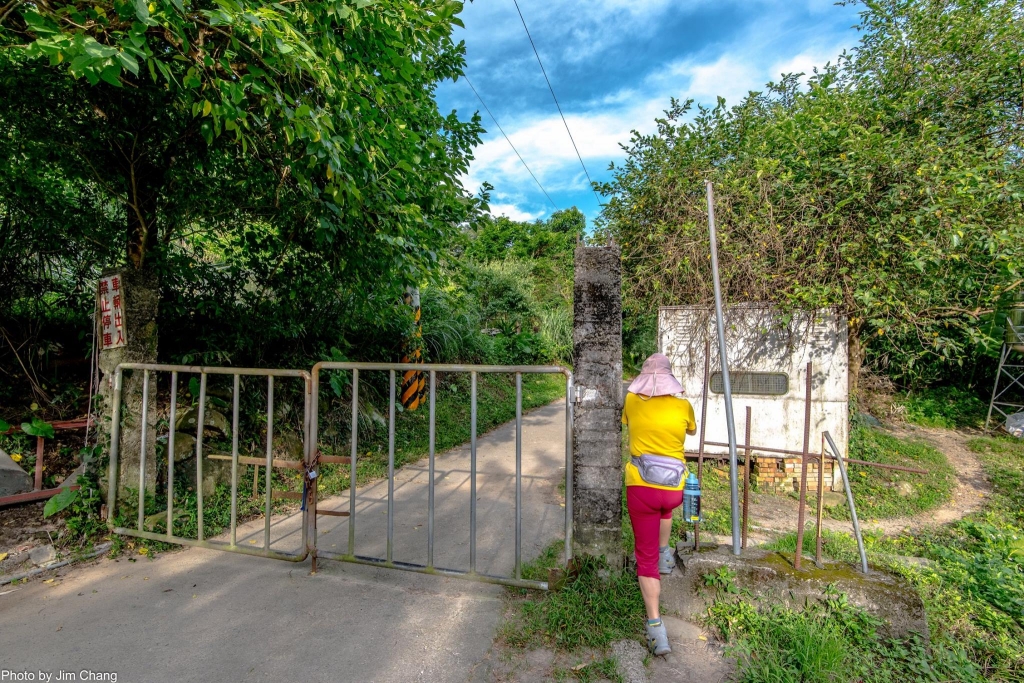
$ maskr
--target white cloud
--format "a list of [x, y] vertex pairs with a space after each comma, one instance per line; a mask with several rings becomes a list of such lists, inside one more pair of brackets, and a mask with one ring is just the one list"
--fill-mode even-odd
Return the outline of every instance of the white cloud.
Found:
[[[674, 58], [649, 71], [648, 75], [615, 90], [596, 94], [588, 101], [562, 106], [579, 150], [594, 180], [606, 177], [607, 162], [623, 158], [620, 144], [629, 142], [633, 129], [647, 134], [655, 129], [655, 118], [660, 116], [672, 97], [713, 107], [720, 95], [731, 105], [737, 104], [752, 90], [763, 90], [765, 84], [786, 72], [812, 72], [813, 68], [833, 60], [856, 39], [851, 34], [819, 33], [814, 26], [793, 27], [785, 12], [767, 9], [763, 18], [753, 23], [730, 43], [712, 45], [683, 58]], [[551, 195], [566, 193], [577, 197], [590, 189], [562, 122], [548, 100], [516, 115], [502, 114], [501, 122], [516, 148]], [[475, 189], [485, 180], [495, 185], [495, 197], [503, 201], [492, 205], [492, 213], [527, 221], [550, 211], [532, 178], [503, 137], [489, 125], [492, 132], [475, 151], [476, 158], [464, 180], [466, 188]], [[674, 11], [680, 3], [663, 0], [636, 2], [628, 0], [594, 0], [588, 11], [604, 13], [610, 29], [623, 29], [612, 19], [646, 12], [649, 20], [652, 13], [671, 7]], [[531, 11], [543, 13], [565, 7], [565, 0], [553, 0], [544, 6], [522, 7], [532, 25]], [[700, 0], [694, 0], [686, 5], [700, 4]]]
[[495, 217], [504, 216], [516, 221], [532, 221], [544, 215], [544, 211], [531, 212], [523, 210], [514, 204], [505, 204], [489, 203], [491, 215]]

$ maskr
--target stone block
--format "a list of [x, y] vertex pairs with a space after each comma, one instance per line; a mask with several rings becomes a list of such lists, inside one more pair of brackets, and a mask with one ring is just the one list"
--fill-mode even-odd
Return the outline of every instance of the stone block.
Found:
[[609, 489], [623, 486], [623, 473], [617, 468], [605, 466], [583, 466], [575, 465], [574, 470], [574, 487], [580, 490], [587, 489]]
[[0, 497], [33, 491], [33, 478], [5, 452], [0, 449]]
[[577, 530], [581, 525], [592, 524], [617, 524], [621, 522], [621, 507], [622, 485], [620, 481], [616, 488], [602, 489], [589, 489], [582, 491], [576, 488], [574, 499], [574, 520]]
[[795, 571], [789, 558], [775, 552], [748, 548], [739, 558], [731, 554], [731, 547], [703, 548], [700, 553], [679, 553], [681, 569], [662, 579], [661, 598], [663, 609], [676, 612], [685, 618], [704, 611], [713, 596], [704, 586], [703, 576], [725, 567], [735, 572], [735, 585], [750, 592], [754, 598], [770, 603], [782, 602], [798, 610], [809, 601], [822, 599], [825, 589], [830, 585], [847, 596], [850, 602], [884, 621], [883, 635], [903, 639], [913, 631], [928, 639], [929, 633], [924, 605], [917, 591], [901, 577], [879, 570], [872, 570], [867, 576], [843, 563], [826, 563], [822, 570], [806, 559], [803, 571]]

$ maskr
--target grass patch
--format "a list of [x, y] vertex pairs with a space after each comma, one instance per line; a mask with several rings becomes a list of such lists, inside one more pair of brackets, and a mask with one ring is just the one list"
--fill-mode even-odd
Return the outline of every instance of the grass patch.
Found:
[[896, 397], [894, 403], [906, 421], [920, 426], [952, 429], [963, 428], [979, 428], [983, 426], [987, 411], [988, 403], [973, 392], [955, 387], [938, 387], [923, 391], [904, 394]]
[[[924, 475], [851, 464], [847, 467], [859, 517], [863, 519], [879, 519], [913, 515], [937, 507], [950, 499], [955, 482], [955, 472], [941, 452], [927, 444], [901, 439], [869, 427], [858, 427], [851, 431], [849, 453], [851, 458], [873, 462], [926, 469], [929, 473]], [[827, 509], [829, 516], [836, 519], [849, 519], [849, 511], [844, 504]]]
[[766, 604], [733, 599], [716, 601], [710, 609], [706, 620], [728, 644], [727, 652], [737, 659], [737, 681], [744, 683], [787, 683], [856, 681], [866, 683], [891, 683], [907, 681], [983, 681], [980, 669], [960, 653], [935, 644], [929, 649], [921, 638], [915, 636], [905, 641], [885, 640], [878, 634], [882, 622], [848, 603], [844, 596], [828, 590], [820, 601], [812, 602], [798, 611], [776, 603]]
[[[562, 650], [570, 650], [581, 647], [605, 648], [620, 638], [638, 638], [645, 615], [644, 605], [635, 576], [625, 572], [611, 572], [602, 561], [589, 557], [577, 559], [570, 576], [560, 590], [541, 593], [514, 591], [519, 597], [514, 604], [514, 612], [501, 629], [500, 636], [507, 645], [517, 648], [550, 647]], [[542, 570], [544, 559], [536, 563], [531, 563], [529, 571], [524, 571], [524, 576], [536, 576], [533, 572]], [[550, 550], [546, 558], [558, 557], [558, 550]]]
[[[994, 489], [984, 510], [946, 527], [890, 538], [871, 533], [864, 538], [871, 564], [885, 565], [911, 582], [923, 598], [928, 616], [931, 642], [927, 650], [920, 641], [889, 642], [871, 633], [850, 635], [850, 608], [839, 612], [832, 605], [816, 606], [801, 614], [780, 607], [721, 601], [712, 608], [713, 624], [729, 639], [740, 662], [741, 682], [833, 680], [894, 681], [1024, 681], [1024, 442], [1006, 437], [974, 439], [967, 445], [978, 454]], [[856, 546], [851, 536], [824, 532], [826, 556], [848, 562], [856, 561]], [[836, 633], [850, 640], [849, 655], [805, 660], [804, 653], [814, 650], [829, 654]], [[897, 562], [895, 555], [924, 557], [932, 562], [929, 566], [917, 567]], [[772, 548], [793, 553], [795, 533], [776, 540]], [[871, 623], [857, 617], [863, 626]]]

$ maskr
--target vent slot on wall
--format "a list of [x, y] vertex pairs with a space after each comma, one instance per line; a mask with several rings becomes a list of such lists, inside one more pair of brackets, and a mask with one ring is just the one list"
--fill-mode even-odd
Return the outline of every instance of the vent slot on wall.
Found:
[[[789, 376], [783, 373], [743, 371], [732, 371], [730, 375], [732, 393], [738, 395], [779, 396], [787, 394], [789, 390]], [[710, 378], [710, 391], [717, 394], [724, 394], [724, 389], [721, 372], [713, 372]]]

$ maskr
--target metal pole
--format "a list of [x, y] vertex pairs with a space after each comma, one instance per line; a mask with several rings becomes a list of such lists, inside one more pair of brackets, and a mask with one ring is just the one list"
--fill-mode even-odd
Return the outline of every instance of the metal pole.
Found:
[[387, 548], [386, 557], [388, 564], [393, 561], [394, 513], [394, 487], [395, 465], [396, 393], [396, 370], [389, 370], [389, 383], [390, 387], [389, 400], [388, 470], [387, 532]]
[[853, 527], [858, 546], [859, 553], [861, 558], [861, 564], [862, 572], [868, 574], [868, 567], [863, 540], [855, 507], [852, 491], [843, 459], [830, 434], [826, 431], [824, 436], [832, 451], [836, 458], [844, 484]]
[[358, 413], [359, 369], [352, 369], [352, 376], [351, 438], [350, 453], [350, 480], [349, 484], [348, 555], [354, 555], [355, 535], [357, 461]]
[[268, 378], [266, 458], [265, 467], [265, 499], [264, 550], [270, 550], [270, 535], [272, 500], [272, 486], [273, 434], [274, 379], [271, 374]]
[[471, 485], [470, 498], [470, 573], [476, 573], [476, 502], [477, 492], [476, 475], [477, 453], [477, 374], [474, 370], [471, 374], [471, 450], [470, 481]]
[[436, 372], [432, 369], [429, 373], [429, 441], [428, 482], [428, 554], [427, 567], [433, 567], [434, 532], [435, 482], [436, 412]]
[[108, 478], [107, 519], [108, 524], [112, 524], [115, 514], [119, 467], [118, 459], [120, 443], [121, 421], [121, 412], [123, 372], [119, 366], [115, 372], [114, 382], [110, 450]]
[[824, 487], [824, 465], [825, 461], [824, 452], [824, 437], [822, 437], [820, 456], [818, 460], [818, 494], [816, 514], [816, 549], [815, 560], [816, 564], [819, 568], [823, 568], [822, 553], [822, 534]]
[[[303, 457], [305, 470], [303, 474], [303, 519], [302, 546], [311, 558], [311, 574], [317, 573], [318, 555], [317, 551], [318, 491], [319, 475], [320, 471], [317, 428], [313, 419], [312, 407], [313, 381], [312, 376], [303, 377], [304, 401], [303, 425], [304, 435]], [[319, 391], [318, 384], [315, 390]]]
[[564, 559], [567, 567], [573, 556], [573, 501], [574, 489], [573, 478], [574, 474], [573, 467], [573, 433], [574, 429], [573, 420], [573, 394], [575, 390], [573, 377], [570, 373], [566, 379], [565, 420], [565, 510]]
[[238, 477], [239, 437], [239, 418], [240, 406], [239, 402], [240, 384], [240, 376], [236, 373], [233, 377], [233, 403], [232, 426], [232, 453], [231, 476], [231, 508], [230, 531], [230, 545], [235, 546], [237, 542], [237, 499]]
[[167, 514], [166, 533], [168, 537], [173, 536], [173, 508], [174, 486], [175, 446], [178, 375], [178, 371], [171, 371], [171, 388], [168, 443], [167, 498]]
[[150, 374], [149, 370], [144, 370], [142, 407], [141, 412], [140, 452], [139, 475], [138, 531], [143, 531], [145, 515], [146, 467], [146, 451], [148, 431], [148, 413]]
[[[706, 431], [710, 367], [710, 339], [706, 337], [705, 342], [704, 367], [704, 374], [701, 407], [701, 420], [698, 453], [698, 471], [697, 475], [699, 485], [702, 485], [703, 479], [703, 467]], [[699, 522], [694, 523], [694, 550], [699, 552], [700, 546]]]
[[706, 183], [708, 210], [709, 230], [716, 317], [724, 394], [730, 458], [730, 478], [733, 549], [734, 555], [740, 555], [741, 549], [738, 480], [738, 463], [731, 386], [728, 365], [721, 286], [719, 272], [712, 182], [709, 179]]
[[807, 473], [809, 449], [811, 411], [812, 375], [812, 363], [808, 362], [805, 370], [806, 378], [804, 428], [804, 442], [801, 463], [801, 476], [799, 498], [797, 539], [794, 560], [794, 569], [801, 570], [804, 532], [807, 485]]
[[746, 410], [745, 443], [746, 445], [744, 453], [744, 478], [742, 508], [742, 548], [745, 549], [747, 545], [748, 527], [749, 491], [750, 479], [750, 464], [751, 450], [749, 445], [751, 441], [751, 407], [747, 405]]
[[521, 551], [522, 529], [522, 374], [518, 372], [515, 375], [516, 387], [515, 460], [516, 471], [515, 486], [515, 571], [514, 576], [517, 580], [521, 578]]
[[203, 489], [202, 442], [204, 433], [205, 421], [205, 410], [207, 383], [207, 377], [206, 373], [201, 373], [196, 444], [196, 452], [197, 484], [196, 488], [197, 502], [198, 541], [204, 541]]
[[36, 458], [34, 470], [34, 491], [41, 491], [43, 487], [43, 464], [45, 443], [44, 442], [44, 437], [38, 435], [36, 443]]

